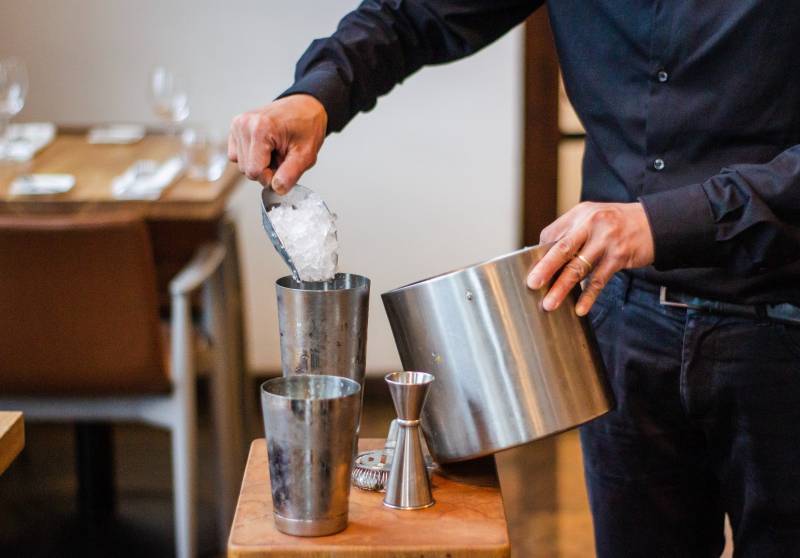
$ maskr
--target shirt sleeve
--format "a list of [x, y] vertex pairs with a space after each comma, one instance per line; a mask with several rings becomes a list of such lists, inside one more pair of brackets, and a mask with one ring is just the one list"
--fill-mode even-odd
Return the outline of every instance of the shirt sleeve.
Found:
[[297, 63], [294, 83], [281, 97], [299, 93], [311, 94], [322, 103], [328, 114], [328, 132], [340, 131], [358, 112], [367, 111], [374, 107], [378, 97], [388, 92], [398, 83], [425, 65], [449, 62], [466, 56], [489, 44], [520, 22], [542, 4], [542, 0], [366, 0], [355, 10], [343, 18], [332, 36], [314, 41]]
[[659, 270], [693, 267], [723, 267], [740, 274], [749, 274], [784, 265], [800, 259], [800, 144], [785, 151], [768, 163], [731, 166], [704, 182], [640, 197], [652, 229], [655, 247], [655, 267]]

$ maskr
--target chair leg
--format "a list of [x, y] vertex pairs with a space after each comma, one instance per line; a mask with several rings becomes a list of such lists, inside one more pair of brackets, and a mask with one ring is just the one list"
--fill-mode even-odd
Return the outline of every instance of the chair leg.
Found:
[[232, 365], [232, 339], [226, 318], [227, 314], [223, 298], [223, 278], [221, 273], [216, 273], [204, 286], [204, 309], [206, 313], [208, 330], [212, 337], [214, 349], [214, 362], [211, 374], [212, 423], [214, 432], [217, 473], [217, 516], [218, 538], [223, 546], [227, 539], [232, 519], [244, 456], [241, 450], [243, 443], [240, 390], [236, 369]]
[[197, 498], [197, 433], [196, 380], [194, 370], [194, 349], [192, 344], [190, 311], [188, 298], [184, 296], [173, 300], [172, 308], [173, 332], [172, 357], [175, 405], [173, 407], [175, 413], [172, 434], [173, 493], [175, 512], [175, 534], [176, 554], [177, 558], [194, 558], [196, 554], [197, 524], [196, 520]]
[[75, 428], [76, 466], [78, 485], [77, 499], [79, 516], [86, 523], [94, 525], [113, 518], [115, 511], [113, 440], [112, 425], [105, 423], [90, 422], [92, 423], [76, 423]]
[[246, 420], [261, 414], [257, 407], [255, 393], [251, 388], [253, 382], [247, 372], [246, 359], [246, 344], [244, 333], [243, 297], [240, 272], [241, 268], [235, 223], [226, 219], [222, 225], [221, 237], [226, 249], [226, 257], [222, 268], [224, 280], [223, 284], [225, 307], [227, 317], [228, 331], [227, 335], [232, 348], [229, 352], [233, 372], [229, 376], [232, 381], [233, 395], [238, 398], [239, 416], [241, 422], [242, 434], [240, 456], [243, 469], [249, 445], [246, 434], [248, 424]]

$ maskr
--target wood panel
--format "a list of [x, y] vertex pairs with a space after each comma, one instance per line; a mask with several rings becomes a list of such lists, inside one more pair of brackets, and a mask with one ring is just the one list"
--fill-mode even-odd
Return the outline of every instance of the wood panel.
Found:
[[[150, 135], [134, 145], [92, 145], [87, 142], [83, 134], [61, 134], [29, 163], [0, 166], [0, 212], [26, 213], [63, 212], [124, 208], [140, 212], [147, 219], [198, 220], [218, 219], [223, 213], [228, 199], [240, 177], [236, 165], [228, 164], [220, 180], [213, 182], [192, 181], [184, 176], [168, 187], [157, 200], [120, 200], [113, 197], [111, 191], [112, 179], [121, 174], [137, 160], [148, 159], [163, 161], [180, 152], [180, 140], [174, 137]], [[11, 182], [16, 175], [29, 173], [65, 173], [75, 175], [77, 184], [67, 193], [56, 195], [12, 196], [9, 191]]]
[[21, 412], [0, 411], [0, 475], [4, 472], [21, 451], [25, 445], [23, 416]]
[[524, 98], [524, 141], [523, 198], [522, 202], [523, 216], [523, 245], [533, 245], [538, 243], [540, 231], [556, 218], [558, 167], [558, 143], [560, 135], [558, 126], [559, 72], [552, 35], [545, 7], [536, 11], [525, 23]]
[[[334, 535], [321, 537], [293, 537], [278, 532], [274, 526], [268, 473], [266, 445], [262, 438], [252, 443], [228, 546], [228, 558], [282, 557], [327, 558], [336, 556], [349, 557], [367, 556], [374, 558], [496, 558], [509, 556], [509, 544], [501, 497], [498, 489], [461, 483], [434, 474], [433, 481], [435, 505], [425, 510], [405, 511], [389, 509], [382, 505], [383, 494], [352, 489], [350, 497], [350, 523], [346, 530]], [[382, 447], [384, 439], [367, 439], [360, 442], [360, 450]]]
[[[541, 7], [525, 22], [524, 75], [524, 143], [522, 204], [523, 217], [522, 243], [527, 246], [538, 244], [540, 231], [557, 217], [558, 184], [559, 106], [559, 70], [546, 7]], [[551, 437], [499, 453], [495, 457], [502, 490], [510, 535], [513, 544], [512, 555], [516, 558], [532, 558], [536, 556], [552, 556], [543, 541], [552, 540], [557, 534], [551, 529], [552, 523], [545, 521], [532, 521], [553, 505], [557, 498], [557, 437]]]

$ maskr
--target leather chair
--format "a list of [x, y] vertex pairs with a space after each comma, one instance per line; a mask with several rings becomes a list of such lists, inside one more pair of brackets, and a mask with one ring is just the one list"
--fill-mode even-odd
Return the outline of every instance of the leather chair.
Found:
[[[191, 295], [202, 288], [204, 335], [212, 352], [211, 381], [213, 422], [229, 428], [239, 420], [236, 399], [228, 383], [230, 355], [225, 355], [225, 326], [221, 270], [226, 252], [221, 244], [205, 245], [170, 283], [171, 308], [169, 334], [165, 339], [159, 319], [156, 273], [147, 227], [143, 221], [130, 213], [93, 213], [82, 215], [21, 217], [10, 215], [0, 217], [0, 408], [23, 410], [29, 420], [74, 421], [137, 421], [170, 429], [171, 435], [177, 557], [186, 558], [196, 555], [197, 414], [196, 409], [196, 334], [191, 315]], [[222, 478], [230, 478], [236, 456], [217, 451]]]

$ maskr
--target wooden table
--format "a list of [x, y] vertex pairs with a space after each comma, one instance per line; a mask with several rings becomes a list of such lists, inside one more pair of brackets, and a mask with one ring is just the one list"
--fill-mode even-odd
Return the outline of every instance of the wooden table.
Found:
[[[502, 499], [498, 488], [490, 488], [459, 483], [437, 475], [433, 476], [434, 506], [425, 510], [413, 511], [392, 510], [382, 505], [383, 494], [363, 491], [353, 487], [350, 496], [350, 522], [346, 530], [334, 535], [321, 537], [295, 537], [282, 534], [276, 530], [272, 516], [272, 508], [265, 441], [259, 438], [252, 443], [228, 545], [228, 558], [287, 557], [319, 558], [368, 556], [372, 558], [494, 558], [509, 557], [510, 551]], [[377, 439], [361, 440], [360, 451], [382, 447], [384, 441]]]
[[[180, 178], [164, 190], [159, 198], [154, 200], [123, 200], [114, 198], [111, 189], [111, 181], [140, 159], [150, 159], [162, 162], [181, 152], [180, 138], [152, 133], [137, 143], [128, 145], [90, 145], [86, 139], [87, 128], [60, 129], [57, 137], [28, 163], [0, 165], [0, 214], [31, 215], [44, 215], [124, 209], [138, 213], [146, 221], [151, 237], [161, 304], [165, 315], [169, 307], [168, 283], [190, 260], [201, 245], [214, 241], [222, 242], [226, 248], [226, 258], [223, 269], [226, 322], [225, 333], [228, 339], [231, 375], [231, 394], [239, 394], [245, 371], [240, 282], [237, 245], [234, 226], [226, 221], [226, 206], [241, 177], [236, 165], [228, 164], [221, 178], [213, 182], [193, 181], [185, 177]], [[10, 184], [17, 175], [31, 173], [63, 173], [75, 175], [76, 185], [65, 194], [16, 196], [10, 194]], [[221, 479], [217, 505], [221, 536], [226, 536], [233, 510], [238, 478]], [[218, 444], [227, 452], [243, 456], [244, 450], [240, 428], [218, 433]], [[110, 443], [98, 439], [93, 450], [109, 452]], [[110, 492], [114, 487], [108, 482], [106, 487], [98, 487], [98, 493]], [[255, 191], [253, 200], [259, 204]], [[110, 462], [110, 454], [103, 459]]]
[[[138, 159], [149, 159], [163, 161], [181, 152], [178, 137], [150, 135], [133, 145], [94, 145], [87, 142], [84, 133], [60, 134], [28, 163], [0, 166], [0, 212], [26, 213], [63, 212], [117, 208], [123, 208], [139, 211], [146, 219], [175, 220], [205, 220], [218, 219], [224, 212], [227, 201], [241, 175], [235, 165], [229, 164], [220, 179], [214, 182], [199, 182], [183, 177], [167, 188], [157, 200], [120, 200], [113, 197], [111, 191], [111, 179], [121, 174]], [[28, 173], [66, 173], [76, 176], [76, 185], [68, 192], [56, 195], [10, 196], [10, 183], [16, 175]]]
[[0, 411], [0, 475], [4, 472], [25, 446], [23, 416], [21, 412]]

